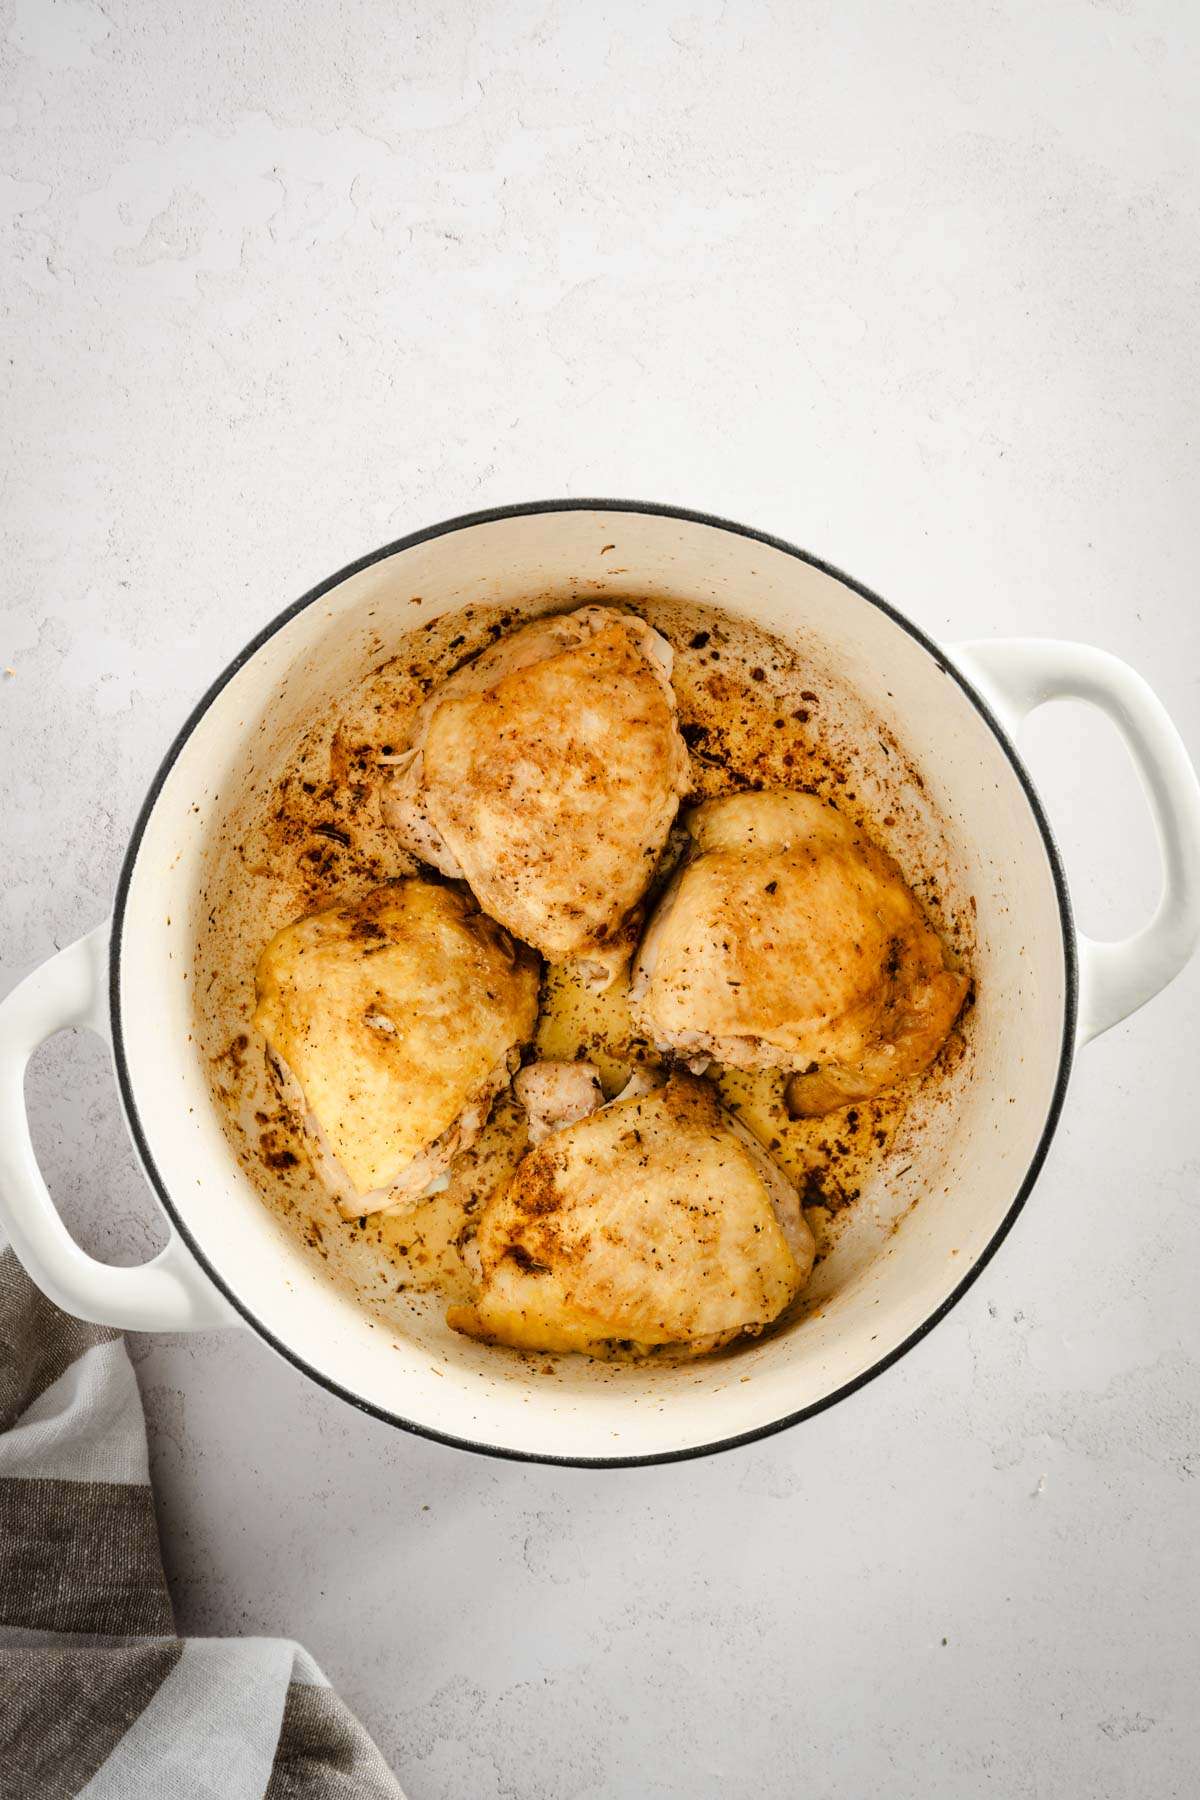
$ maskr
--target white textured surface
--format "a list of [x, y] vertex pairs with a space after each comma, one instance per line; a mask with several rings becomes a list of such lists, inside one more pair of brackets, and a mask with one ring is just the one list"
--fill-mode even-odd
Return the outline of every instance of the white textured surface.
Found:
[[[0, 749], [4, 778], [3, 970], [11, 980], [106, 911], [125, 834], [160, 753], [198, 691], [262, 621], [311, 583], [384, 539], [471, 506], [567, 492], [669, 499], [747, 519], [839, 562], [944, 638], [1030, 630], [1099, 641], [1143, 669], [1199, 751], [1196, 460], [1199, 14], [1187, 3], [903, 5], [384, 4], [182, 8], [151, 0], [0, 0], [4, 350]], [[1082, 1057], [1051, 1163], [1012, 1239], [954, 1314], [902, 1364], [848, 1403], [783, 1437], [709, 1463], [597, 1475], [492, 1464], [400, 1436], [329, 1399], [240, 1334], [138, 1345], [168, 1555], [186, 1628], [298, 1636], [363, 1714], [415, 1800], [708, 1800], [708, 1796], [1164, 1796], [1191, 1792], [1197, 1758], [1198, 1174], [1195, 1079], [1200, 980], [1197, 972]], [[1029, 750], [1064, 837], [1085, 925], [1128, 930], [1153, 902], [1148, 830], [1128, 768], [1103, 729], [1067, 706], [1032, 723]], [[96, 1045], [64, 1041], [42, 1053], [29, 1085], [46, 1167], [86, 1242], [133, 1260], [156, 1234]]]

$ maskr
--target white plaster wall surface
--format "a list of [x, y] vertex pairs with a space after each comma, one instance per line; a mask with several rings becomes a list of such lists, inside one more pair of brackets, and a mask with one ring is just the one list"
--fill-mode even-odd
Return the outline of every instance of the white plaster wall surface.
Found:
[[[3, 435], [0, 690], [4, 854], [0, 942], [6, 984], [106, 913], [124, 838], [161, 752], [197, 693], [260, 623], [314, 581], [387, 538], [478, 504], [588, 492], [672, 500], [755, 522], [844, 565], [942, 638], [1033, 631], [1104, 643], [1148, 675], [1199, 752], [1196, 457], [1200, 12], [1186, 0], [742, 4], [384, 3], [175, 6], [166, 0], [0, 0]], [[369, 1724], [414, 1800], [676, 1800], [803, 1793], [856, 1800], [1192, 1795], [1200, 1756], [1197, 1543], [1200, 1464], [1196, 1084], [1200, 981], [1197, 971], [1082, 1056], [1051, 1161], [1012, 1238], [956, 1311], [899, 1366], [847, 1403], [780, 1438], [707, 1462], [615, 1474], [556, 1471], [472, 1459], [362, 1419], [239, 1334], [136, 1341], [167, 1555], [183, 1629], [299, 1636]], [[1157, 890], [1150, 834], [1132, 775], [1105, 727], [1068, 706], [1037, 717], [1027, 747], [1063, 836], [1084, 925], [1103, 934], [1136, 926]], [[84, 1241], [124, 1261], [144, 1255], [158, 1228], [128, 1153], [99, 1046], [64, 1038], [41, 1054], [28, 1085], [46, 1169]]]

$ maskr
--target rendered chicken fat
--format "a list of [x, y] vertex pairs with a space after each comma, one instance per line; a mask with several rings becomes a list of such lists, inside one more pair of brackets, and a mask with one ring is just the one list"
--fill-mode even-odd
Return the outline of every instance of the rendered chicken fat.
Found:
[[520, 1046], [532, 1035], [537, 1017], [537, 960], [457, 890], [417, 880], [401, 880], [350, 904], [334, 906], [288, 925], [271, 940], [258, 960], [256, 1026], [264, 1034], [287, 1095], [301, 1101], [314, 1167], [348, 1218], [405, 1203], [425, 1193], [483, 1126], [495, 1094], [508, 1083]]

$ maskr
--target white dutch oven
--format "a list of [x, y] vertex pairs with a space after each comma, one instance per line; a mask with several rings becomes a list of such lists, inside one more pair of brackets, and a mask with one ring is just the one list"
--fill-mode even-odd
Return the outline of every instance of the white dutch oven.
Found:
[[[148, 1331], [247, 1325], [314, 1379], [376, 1416], [449, 1442], [515, 1457], [607, 1464], [683, 1457], [747, 1441], [799, 1420], [843, 1397], [894, 1361], [946, 1313], [1001, 1242], [1034, 1184], [1060, 1113], [1074, 1049], [1149, 1000], [1184, 967], [1200, 931], [1200, 788], [1179, 736], [1145, 681], [1112, 656], [1080, 645], [1031, 639], [939, 649], [883, 601], [796, 548], [733, 524], [669, 508], [593, 500], [549, 503], [468, 516], [401, 540], [334, 576], [272, 622], [216, 681], [173, 743], [145, 801], [124, 860], [112, 920], [35, 970], [0, 1006], [0, 1217], [26, 1269], [58, 1305], [86, 1319]], [[383, 1329], [320, 1273], [270, 1212], [240, 1169], [216, 1115], [191, 1030], [188, 984], [196, 903], [213, 819], [244, 774], [252, 742], [363, 673], [383, 640], [413, 628], [412, 595], [422, 595], [422, 619], [470, 601], [577, 592], [582, 570], [589, 595], [675, 594], [711, 602], [815, 646], [894, 733], [923, 777], [959, 881], [977, 902], [979, 992], [969, 1076], [907, 1179], [923, 1197], [883, 1239], [836, 1261], [816, 1314], [741, 1355], [682, 1368], [609, 1368], [564, 1358], [553, 1376], [449, 1334], [432, 1308], [407, 1331]], [[1099, 705], [1127, 740], [1143, 781], [1161, 842], [1164, 885], [1158, 912], [1142, 931], [1121, 943], [1094, 943], [1075, 932], [1060, 861], [1039, 802], [1008, 735], [1030, 709], [1064, 694]], [[110, 1039], [125, 1116], [144, 1169], [173, 1227], [168, 1248], [141, 1268], [109, 1268], [83, 1253], [61, 1223], [35, 1162], [23, 1102], [23, 1068], [36, 1046], [59, 1028], [84, 1025]]]

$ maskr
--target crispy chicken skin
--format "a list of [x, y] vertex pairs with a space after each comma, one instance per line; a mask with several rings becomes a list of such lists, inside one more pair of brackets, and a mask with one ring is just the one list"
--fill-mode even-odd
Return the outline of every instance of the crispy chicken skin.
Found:
[[[485, 1206], [475, 1242], [480, 1282], [474, 1305], [449, 1309], [452, 1327], [487, 1342], [536, 1351], [580, 1351], [600, 1357], [644, 1353], [668, 1346], [698, 1356], [744, 1334], [754, 1335], [778, 1316], [803, 1286], [813, 1266], [814, 1246], [795, 1191], [748, 1133], [737, 1130], [708, 1082], [678, 1074], [655, 1090], [617, 1099], [545, 1136]], [[564, 1081], [562, 1095], [571, 1111], [579, 1095]]]
[[532, 1036], [536, 1019], [539, 973], [536, 958], [478, 910], [470, 895], [412, 878], [375, 890], [351, 904], [333, 906], [286, 926], [267, 945], [258, 961], [255, 1024], [267, 1040], [272, 1063], [288, 1096], [301, 1105], [315, 1168], [348, 1218], [397, 1206], [425, 1193], [484, 1124], [495, 1094], [508, 1083], [522, 1044]]
[[968, 988], [967, 978], [950, 967], [942, 944], [891, 858], [818, 797], [793, 792], [747, 793], [699, 805], [686, 820], [695, 847], [664, 895], [635, 960], [630, 989], [634, 1016], [658, 1047], [695, 1060], [711, 1059], [746, 1070], [780, 1068], [794, 1072], [786, 1093], [792, 1115], [816, 1116], [877, 1093], [934, 1060], [957, 1016]]
[[445, 874], [466, 879], [486, 913], [551, 960], [581, 962], [598, 985], [608, 985], [628, 964], [637, 928], [629, 919], [649, 884], [689, 780], [688, 755], [677, 725], [669, 644], [639, 618], [603, 606], [537, 620], [491, 647], [448, 679], [423, 706], [410, 750], [399, 762], [383, 814], [407, 849]]

